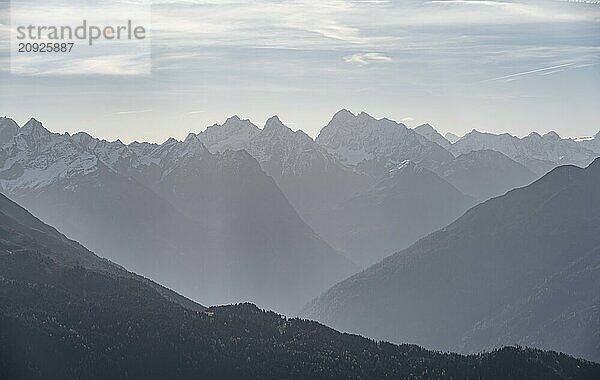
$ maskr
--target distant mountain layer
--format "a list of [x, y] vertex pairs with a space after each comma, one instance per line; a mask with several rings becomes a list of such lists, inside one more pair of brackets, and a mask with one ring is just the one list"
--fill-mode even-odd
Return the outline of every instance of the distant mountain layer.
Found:
[[321, 223], [315, 226], [323, 237], [348, 254], [350, 258], [361, 266], [366, 267], [397, 251], [408, 246], [420, 238], [456, 219], [475, 203], [474, 199], [462, 193], [449, 183], [431, 171], [421, 167], [410, 161], [406, 161], [391, 170], [369, 191], [358, 195], [323, 213]]
[[472, 352], [508, 344], [521, 344], [556, 350], [600, 361], [600, 281], [598, 261], [600, 253], [600, 158], [585, 169], [562, 165], [527, 187], [510, 191], [506, 195], [492, 199], [472, 208], [455, 222], [363, 271], [336, 285], [304, 308], [304, 315], [340, 329], [396, 342], [412, 342], [436, 349]]
[[477, 150], [457, 156], [453, 161], [445, 163], [436, 169], [436, 173], [453, 185], [462, 192], [482, 201], [503, 194], [512, 189], [530, 184], [539, 176], [519, 163], [499, 152], [491, 150]]
[[168, 140], [164, 144], [105, 142], [80, 132], [74, 135], [51, 133], [33, 118], [13, 135], [0, 149], [0, 185], [6, 194], [29, 208], [34, 214], [55, 225], [71, 237], [78, 239], [100, 254], [210, 305], [247, 300], [291, 314], [327, 287], [353, 272], [355, 267], [344, 257], [316, 235], [301, 219], [271, 177], [265, 174], [256, 160], [244, 151], [209, 152], [197, 136], [191, 133], [184, 141]]
[[563, 139], [553, 131], [542, 136], [534, 132], [523, 138], [519, 138], [506, 133], [499, 135], [472, 130], [451, 146], [450, 150], [456, 155], [487, 149], [498, 151], [520, 163], [541, 176], [556, 166], [570, 164], [585, 167], [599, 155], [580, 142], [570, 139]]
[[[443, 180], [420, 181], [423, 175], [410, 176], [408, 170], [400, 171], [396, 169], [404, 162], [395, 162], [403, 157], [412, 157], [421, 162], [437, 162], [437, 158], [429, 160], [429, 150], [446, 158], [451, 157], [449, 153], [441, 153], [443, 149], [403, 126], [389, 121], [382, 120], [378, 121], [365, 114], [355, 116], [347, 111], [339, 111], [330, 124], [342, 123], [335, 128], [350, 128], [357, 134], [357, 139], [344, 142], [352, 145], [360, 141], [361, 134], [370, 133], [374, 137], [370, 146], [364, 145], [360, 148], [371, 152], [372, 162], [363, 161], [350, 165], [342, 158], [301, 131], [293, 131], [276, 117], [269, 118], [261, 131], [250, 123], [235, 117], [229, 119], [222, 125], [213, 125], [197, 136], [208, 143], [207, 148], [212, 151], [217, 151], [223, 146], [234, 146], [247, 151], [258, 161], [265, 172], [272, 176], [300, 215], [319, 235], [363, 268], [400, 248], [408, 246], [418, 238], [450, 222], [472, 205], [472, 201]], [[389, 149], [377, 150], [377, 144], [385, 142], [386, 135], [396, 139], [389, 144], [402, 144], [396, 150], [390, 145]], [[381, 184], [393, 171], [396, 186]], [[431, 178], [437, 176], [426, 170]], [[408, 154], [403, 156], [402, 149], [407, 150]], [[355, 124], [365, 120], [365, 125]], [[435, 183], [431, 189], [425, 187]], [[380, 203], [379, 198], [387, 200]]]
[[287, 319], [275, 313], [262, 311], [250, 304], [204, 308], [94, 255], [78, 244], [64, 237], [3, 196], [0, 196], [0, 378], [33, 380], [134, 378], [139, 379], [195, 378], [242, 379], [322, 378], [421, 379], [483, 378], [490, 379], [592, 379], [600, 377], [600, 366], [562, 354], [517, 348], [508, 348], [473, 356], [436, 353], [411, 345], [398, 346], [341, 333], [314, 322], [297, 319]]
[[[446, 160], [452, 160], [452, 156], [442, 148], [402, 125], [388, 120], [377, 120], [364, 113], [357, 116], [344, 109], [335, 115], [323, 134], [335, 128], [333, 140], [340, 144], [337, 149], [318, 143], [324, 141], [321, 136], [316, 142], [302, 131], [293, 131], [276, 117], [269, 118], [262, 130], [236, 117], [230, 118], [222, 125], [214, 125], [198, 135], [211, 151], [218, 151], [223, 145], [247, 150], [260, 164], [263, 170], [273, 178], [302, 218], [322, 237], [362, 267], [366, 267], [390, 253], [407, 246], [419, 238], [448, 223], [465, 211], [473, 203], [443, 180], [407, 183], [421, 176], [395, 175], [396, 186], [381, 186], [382, 182], [404, 162], [399, 160], [410, 158], [422, 165], [439, 167]], [[346, 152], [354, 157], [361, 152], [362, 158], [358, 161], [349, 160]], [[439, 185], [431, 189], [425, 188], [426, 183]], [[379, 202], [376, 198], [385, 198], [386, 202]], [[432, 177], [436, 175], [428, 171]]]

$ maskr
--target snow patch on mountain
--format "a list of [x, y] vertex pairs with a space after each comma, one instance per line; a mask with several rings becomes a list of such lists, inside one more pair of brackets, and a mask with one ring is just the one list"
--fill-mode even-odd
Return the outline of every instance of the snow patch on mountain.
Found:
[[215, 124], [206, 128], [206, 130], [198, 134], [198, 137], [212, 153], [221, 153], [227, 150], [239, 150], [244, 148], [253, 137], [260, 133], [260, 129], [248, 120], [242, 120], [236, 114], [226, 120], [223, 125]]
[[541, 174], [555, 166], [569, 164], [585, 167], [591, 163], [597, 155], [593, 152], [572, 139], [563, 139], [555, 132], [550, 132], [542, 136], [536, 132], [532, 132], [528, 136], [521, 138], [505, 133], [500, 135], [473, 130], [450, 147], [455, 156], [475, 151], [489, 149], [498, 151], [504, 154], [534, 171]]
[[45, 129], [39, 121], [32, 119], [20, 129], [11, 143], [6, 143], [2, 148], [1, 153], [2, 157], [0, 171], [0, 185], [4, 191], [9, 192], [17, 190], [35, 190], [59, 182], [59, 181], [89, 174], [95, 171], [98, 166], [98, 161], [96, 156], [87, 152], [67, 134], [52, 133]]
[[355, 115], [347, 110], [341, 110], [335, 114], [331, 121], [321, 131], [315, 142], [324, 147], [344, 164], [354, 168], [360, 165], [368, 165], [369, 161], [379, 160], [383, 162], [385, 166], [394, 166], [408, 159], [412, 160], [426, 167], [434, 167], [438, 164], [453, 159], [452, 155], [442, 147], [403, 125], [388, 119], [376, 119], [364, 112]]

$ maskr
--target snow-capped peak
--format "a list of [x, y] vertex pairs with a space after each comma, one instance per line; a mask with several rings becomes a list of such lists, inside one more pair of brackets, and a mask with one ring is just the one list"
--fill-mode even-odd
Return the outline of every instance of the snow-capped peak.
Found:
[[238, 115], [234, 115], [226, 120], [222, 125], [216, 124], [210, 126], [204, 131], [198, 134], [198, 138], [202, 141], [209, 150], [214, 153], [223, 152], [226, 150], [236, 150], [243, 149], [250, 139], [259, 133], [261, 130], [247, 119], [242, 120]]
[[327, 126], [322, 129], [316, 141], [346, 165], [352, 167], [365, 164], [372, 167], [368, 162], [375, 162], [378, 167], [382, 165], [388, 168], [409, 159], [428, 165], [452, 159], [452, 155], [438, 144], [434, 143], [402, 124], [386, 118], [376, 119], [364, 112], [352, 117], [350, 113], [343, 112], [341, 117], [334, 117]]
[[49, 135], [50, 133], [42, 124], [42, 123], [34, 118], [32, 118], [20, 129], [20, 133], [26, 135], [36, 136]]
[[542, 136], [534, 131], [525, 137], [521, 138], [506, 133], [502, 134], [471, 132], [452, 145], [452, 151], [457, 156], [469, 152], [486, 149], [496, 150], [527, 167], [538, 174], [544, 174], [556, 165], [571, 164], [582, 166], [586, 166], [597, 156], [591, 151], [592, 145], [588, 148], [584, 145], [571, 139], [562, 139], [556, 132], [552, 131]]
[[271, 135], [279, 134], [284, 133], [288, 133], [290, 134], [294, 132], [288, 127], [282, 123], [277, 115], [271, 117], [266, 121], [265, 125], [261, 134], [266, 135], [266, 134]]
[[344, 122], [355, 117], [355, 115], [350, 111], [346, 109], [342, 109], [338, 111], [337, 111], [332, 118], [331, 122]]

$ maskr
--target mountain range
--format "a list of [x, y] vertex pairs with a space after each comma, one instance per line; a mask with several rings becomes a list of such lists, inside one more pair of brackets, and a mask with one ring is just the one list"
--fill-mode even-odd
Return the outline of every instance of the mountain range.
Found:
[[50, 132], [33, 118], [21, 128], [9, 118], [0, 118], [0, 188], [9, 197], [96, 252], [203, 303], [250, 301], [289, 314], [336, 282], [452, 222], [474, 204], [503, 194], [511, 189], [528, 185], [541, 175], [536, 162], [549, 169], [563, 162], [585, 163], [591, 159], [595, 139], [579, 141], [543, 136], [544, 144], [520, 143], [521, 139], [510, 137], [510, 144], [519, 144], [518, 155], [501, 145], [487, 150], [487, 141], [504, 141], [502, 136], [472, 133], [451, 144], [428, 123], [413, 130], [386, 118], [377, 119], [365, 113], [337, 112], [316, 139], [285, 126], [277, 116], [270, 118], [261, 129], [249, 121], [235, 116], [179, 141], [172, 138], [162, 143], [104, 141], [82, 132], [71, 135]]
[[598, 361], [600, 357], [600, 165], [599, 157], [585, 169], [569, 165], [557, 167], [535, 182], [479, 204], [452, 223], [363, 271], [337, 284], [305, 307], [302, 315], [340, 329], [395, 342], [416, 342], [432, 349], [474, 352], [508, 344], [518, 344], [556, 350]]
[[497, 151], [487, 149], [474, 151], [457, 156], [454, 160], [445, 163], [436, 169], [436, 173], [462, 192], [480, 201], [501, 195], [514, 188], [529, 184], [539, 177], [534, 172], [503, 154]]
[[335, 378], [368, 379], [396, 378], [401, 379], [594, 379], [600, 376], [600, 365], [554, 352], [509, 347], [482, 354], [467, 356], [429, 351], [414, 345], [395, 345], [341, 333], [315, 322], [282, 316], [247, 303], [206, 308], [97, 256], [44, 223], [4, 196], [0, 194], [0, 379], [82, 379], [133, 378], [155, 379], [174, 378], [270, 379], [294, 378], [311, 379]]
[[183, 141], [167, 140], [164, 144], [105, 142], [83, 133], [72, 135], [51, 133], [33, 118], [3, 143], [0, 155], [0, 185], [6, 194], [46, 221], [105, 256], [205, 303], [249, 301], [285, 312], [292, 312], [329, 285], [353, 272], [353, 264], [319, 237], [301, 219], [271, 177], [265, 174], [256, 160], [243, 150], [212, 154], [193, 133]]
[[[273, 178], [302, 218], [311, 225], [318, 218], [315, 214], [336, 204], [345, 201], [359, 192], [366, 190], [370, 186], [372, 179], [348, 169], [303, 131], [293, 131], [282, 123], [276, 115], [268, 120], [262, 130], [247, 121], [241, 121], [236, 117], [229, 118], [224, 124], [211, 126], [198, 135], [210, 151], [217, 152], [224, 146], [236, 149], [244, 149], [260, 163], [262, 169]], [[243, 130], [239, 129], [239, 125], [243, 125]]]
[[[500, 195], [514, 187], [523, 186], [538, 178], [536, 174], [499, 152], [472, 153], [456, 158], [449, 151], [450, 143], [428, 124], [412, 130], [388, 119], [376, 119], [363, 112], [356, 115], [347, 110], [337, 112], [315, 140], [300, 130], [294, 132], [276, 117], [270, 118], [262, 129], [238, 117], [229, 118], [223, 125], [215, 124], [197, 135], [213, 153], [225, 149], [244, 149], [260, 162], [262, 169], [274, 179], [303, 219], [325, 240], [360, 266], [365, 267], [397, 249], [406, 247], [417, 239], [452, 221], [476, 202]], [[449, 203], [438, 210], [430, 212], [417, 223], [413, 223], [414, 213], [397, 214], [393, 218], [380, 204], [369, 212], [371, 224], [352, 211], [360, 208], [352, 202], [368, 198], [381, 189], [381, 182], [407, 160], [438, 175], [438, 188], [434, 190], [412, 186], [412, 193], [404, 186], [397, 186], [388, 191], [389, 199], [402, 200], [405, 205], [395, 207], [399, 210], [409, 205], [414, 209], [431, 201], [424, 194], [434, 194]], [[456, 196], [456, 187], [463, 194]], [[469, 197], [474, 198], [469, 202], [465, 202]], [[359, 227], [362, 222], [367, 228]], [[402, 180], [396, 175], [397, 182]]]
[[523, 138], [519, 138], [506, 133], [498, 134], [485, 133], [473, 130], [454, 143], [450, 148], [453, 154], [457, 155], [485, 149], [491, 149], [502, 153], [527, 167], [539, 175], [543, 175], [553, 168], [560, 165], [573, 165], [584, 167], [591, 163], [598, 156], [599, 152], [590, 149], [593, 145], [589, 143], [579, 142], [572, 139], [563, 139], [555, 132], [549, 132], [543, 135], [533, 132]]

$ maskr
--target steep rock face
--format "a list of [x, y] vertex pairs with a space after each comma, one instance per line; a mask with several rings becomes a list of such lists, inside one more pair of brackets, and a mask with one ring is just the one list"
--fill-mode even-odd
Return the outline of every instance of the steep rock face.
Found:
[[571, 139], [563, 139], [554, 132], [550, 132], [542, 136], [534, 132], [523, 138], [512, 136], [506, 133], [499, 135], [484, 133], [474, 130], [452, 145], [451, 149], [455, 156], [473, 151], [488, 149], [498, 151], [527, 167], [539, 175], [543, 175], [554, 167], [559, 165], [572, 164], [577, 166], [584, 167], [591, 163], [598, 155], [582, 146], [577, 142]]
[[489, 150], [480, 150], [460, 155], [452, 161], [444, 164], [437, 169], [436, 173], [453, 185], [462, 192], [479, 200], [485, 200], [503, 194], [512, 189], [530, 184], [539, 177], [535, 173], [500, 152]]
[[216, 153], [222, 153], [227, 150], [239, 150], [244, 148], [253, 137], [260, 133], [260, 129], [248, 120], [242, 120], [236, 115], [229, 118], [221, 125], [216, 124], [208, 127], [206, 130], [198, 134], [198, 137], [211, 152]]
[[448, 151], [412, 130], [389, 119], [376, 119], [363, 112], [355, 115], [344, 109], [335, 114], [331, 121], [321, 131], [315, 142], [324, 147], [344, 164], [360, 172], [366, 173], [376, 178], [382, 177], [392, 167], [406, 160], [410, 160], [430, 169], [437, 167], [444, 162], [451, 161], [453, 157]]
[[106, 145], [123, 150], [123, 143], [99, 144], [97, 152], [89, 149], [80, 142], [90, 142], [81, 135], [73, 137], [49, 132], [38, 121], [30, 120], [12, 141], [1, 149], [6, 158], [0, 173], [0, 184], [4, 192], [13, 199], [27, 206], [33, 213], [64, 231], [72, 238], [78, 239], [104, 256], [147, 275], [168, 283], [178, 276], [179, 259], [184, 252], [189, 252], [194, 248], [188, 237], [203, 232], [169, 203], [152, 191], [133, 179], [119, 174], [107, 166], [102, 159], [111, 164], [110, 158], [118, 157]]
[[[236, 117], [229, 118], [223, 125], [215, 125], [198, 135], [201, 140], [203, 133], [212, 136], [218, 147], [221, 141], [237, 141], [236, 148], [243, 148], [258, 160], [263, 170], [273, 178], [302, 218], [331, 244], [361, 264], [371, 264], [378, 259], [413, 242], [409, 237], [418, 238], [451, 221], [448, 217], [432, 217], [431, 224], [424, 223], [417, 227], [408, 222], [413, 215], [403, 214], [404, 223], [396, 222], [389, 225], [382, 222], [390, 218], [386, 210], [375, 206], [368, 210], [371, 217], [381, 221], [364, 230], [358, 227], [361, 218], [352, 212], [351, 199], [360, 199], [370, 192], [377, 183], [399, 164], [395, 161], [403, 156], [416, 157], [463, 192], [481, 200], [502, 194], [511, 188], [526, 185], [538, 177], [530, 171], [501, 153], [487, 150], [472, 152], [455, 159], [441, 146], [451, 146], [429, 123], [410, 130], [389, 120], [376, 120], [363, 112], [357, 116], [344, 109], [335, 115], [329, 125], [325, 127], [316, 142], [302, 131], [292, 131], [275, 116], [269, 119], [261, 131], [247, 121], [241, 121]], [[405, 204], [420, 204], [419, 191], [414, 191], [411, 198], [403, 194]], [[391, 226], [398, 227], [402, 232], [394, 238], [384, 238], [386, 234], [392, 237]], [[440, 199], [453, 199], [453, 194], [440, 195]], [[349, 237], [351, 231], [356, 232], [355, 237]], [[364, 246], [370, 241], [377, 242], [369, 246]], [[465, 211], [461, 206], [454, 211]]]
[[409, 161], [405, 161], [382, 178], [372, 189], [345, 202], [323, 217], [327, 221], [318, 227], [323, 236], [348, 254], [350, 258], [362, 267], [367, 267], [399, 249], [405, 248], [420, 238], [456, 219], [474, 203], [474, 199], [466, 196], [450, 184], [432, 172]]
[[18, 134], [19, 128], [18, 124], [12, 119], [5, 117], [0, 117], [0, 145], [4, 144], [8, 142], [15, 136]]
[[[272, 176], [304, 220], [329, 242], [361, 266], [366, 266], [444, 225], [460, 215], [473, 202], [439, 177], [433, 189], [428, 189], [429, 181], [418, 181], [425, 176], [403, 174], [391, 160], [383, 161], [388, 171], [382, 178], [362, 172], [355, 167], [344, 165], [342, 161], [323, 146], [318, 144], [302, 131], [292, 131], [275, 116], [267, 121], [263, 129], [246, 143], [244, 149], [258, 161], [265, 172]], [[397, 145], [405, 144], [403, 139], [415, 137], [430, 144], [427, 140], [400, 125], [373, 131], [380, 134], [380, 142], [385, 141], [384, 133], [395, 136]], [[343, 123], [347, 115], [349, 120], [355, 120], [354, 115], [342, 111], [333, 118]], [[390, 174], [390, 170], [394, 174], [396, 186], [381, 185]], [[227, 133], [224, 123], [222, 131], [214, 130], [211, 132], [224, 137]], [[417, 179], [410, 189], [401, 183], [410, 183], [413, 179]], [[404, 128], [405, 135], [401, 136], [393, 134]], [[363, 113], [363, 119], [378, 122]], [[227, 138], [238, 141], [239, 137], [231, 136]], [[431, 178], [436, 175], [426, 171]]]
[[182, 143], [171, 138], [162, 144], [109, 142], [96, 139], [84, 133], [69, 136], [49, 132], [39, 122], [32, 120], [22, 128], [16, 137], [2, 148], [3, 166], [0, 170], [0, 185], [9, 196], [30, 208], [37, 215], [63, 229], [69, 236], [80, 240], [101, 254], [153, 278], [206, 303], [218, 303], [251, 300], [263, 306], [286, 312], [296, 312], [303, 302], [353, 271], [353, 265], [318, 237], [300, 218], [272, 179], [263, 172], [257, 162], [245, 152], [210, 153], [196, 134], [190, 134]]
[[598, 365], [561, 354], [525, 349], [506, 348], [475, 357], [436, 353], [411, 345], [397, 346], [341, 333], [314, 322], [284, 317], [249, 304], [205, 308], [161, 286], [100, 258], [34, 217], [15, 203], [0, 194], [0, 377], [8, 379], [100, 379], [128, 377], [150, 379], [178, 378], [275, 379], [295, 377], [306, 379], [363, 377], [368, 378], [413, 377], [416, 372], [434, 378], [544, 379], [567, 378], [594, 379], [600, 371]]
[[249, 141], [245, 148], [252, 156], [258, 160], [265, 172], [273, 177], [297, 211], [311, 226], [318, 225], [322, 213], [335, 207], [340, 203], [365, 190], [371, 185], [373, 179], [347, 169], [334, 157], [302, 131], [294, 132], [286, 126], [276, 116], [269, 119], [261, 132]]
[[[304, 315], [325, 322], [343, 330], [361, 333], [371, 337], [419, 343], [437, 349], [462, 349], [469, 351], [492, 347], [502, 344], [523, 342], [562, 351], [596, 360], [600, 359], [598, 335], [598, 298], [595, 292], [600, 277], [594, 275], [600, 241], [600, 158], [584, 169], [573, 166], [560, 166], [527, 187], [514, 190], [474, 207], [453, 223], [360, 273], [334, 286], [304, 309]], [[581, 277], [571, 278], [570, 273], [583, 273]], [[570, 336], [565, 341], [555, 338]]]

